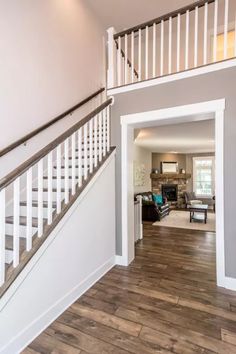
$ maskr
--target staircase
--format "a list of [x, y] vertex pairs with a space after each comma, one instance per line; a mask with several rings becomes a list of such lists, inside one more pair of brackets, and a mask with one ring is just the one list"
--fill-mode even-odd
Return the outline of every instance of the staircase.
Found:
[[110, 146], [110, 107], [113, 100], [109, 99], [45, 147], [0, 181], [0, 297], [3, 295], [42, 244], [47, 238], [105, 161], [113, 150]]

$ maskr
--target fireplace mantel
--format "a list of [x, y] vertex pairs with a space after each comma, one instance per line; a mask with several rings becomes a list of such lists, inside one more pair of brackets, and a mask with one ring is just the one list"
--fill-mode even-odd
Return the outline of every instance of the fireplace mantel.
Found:
[[181, 174], [173, 173], [157, 174], [153, 173], [150, 175], [151, 179], [160, 179], [158, 180], [164, 179], [162, 180], [169, 179], [186, 179], [186, 180], [191, 178], [191, 174]]

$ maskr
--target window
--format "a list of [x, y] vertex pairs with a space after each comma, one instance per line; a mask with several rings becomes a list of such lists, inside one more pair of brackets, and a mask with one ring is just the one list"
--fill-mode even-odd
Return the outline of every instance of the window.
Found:
[[193, 190], [198, 197], [211, 197], [214, 195], [215, 191], [215, 158], [212, 156], [208, 157], [193, 157]]

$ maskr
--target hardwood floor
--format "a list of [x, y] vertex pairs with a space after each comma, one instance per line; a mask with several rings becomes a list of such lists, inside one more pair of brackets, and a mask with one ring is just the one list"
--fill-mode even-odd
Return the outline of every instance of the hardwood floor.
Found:
[[137, 354], [172, 353], [182, 354], [199, 353], [206, 354], [215, 353], [230, 354], [236, 353], [236, 293], [231, 291], [216, 287], [215, 264], [215, 234], [198, 231], [156, 227], [149, 224], [144, 224], [144, 239], [136, 245], [136, 260], [128, 267], [116, 266], [65, 312], [25, 350], [24, 354], [34, 353], [83, 354], [89, 353], [98, 354], [122, 354], [133, 353]]

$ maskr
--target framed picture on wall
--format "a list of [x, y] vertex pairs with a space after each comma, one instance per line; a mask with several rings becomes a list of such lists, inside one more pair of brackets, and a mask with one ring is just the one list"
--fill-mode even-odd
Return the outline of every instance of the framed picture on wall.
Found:
[[161, 170], [163, 174], [168, 173], [178, 173], [178, 163], [176, 162], [161, 162]]

